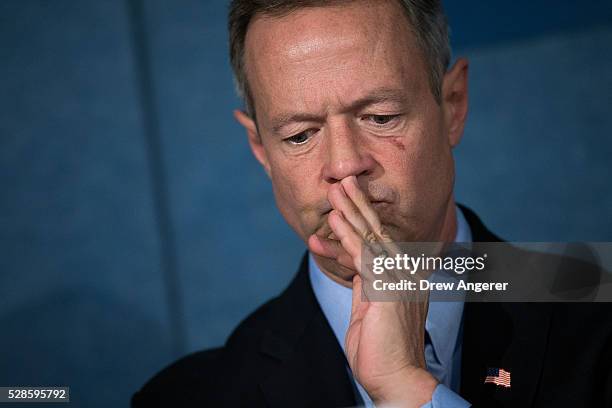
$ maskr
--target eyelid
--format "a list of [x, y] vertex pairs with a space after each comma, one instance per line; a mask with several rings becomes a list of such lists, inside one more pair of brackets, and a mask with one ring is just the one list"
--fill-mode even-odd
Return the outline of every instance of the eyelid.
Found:
[[399, 113], [371, 113], [366, 115], [367, 116], [373, 116], [390, 117], [396, 117], [402, 115]]
[[403, 115], [401, 113], [397, 113], [395, 114], [366, 114], [361, 117], [363, 118], [370, 119], [374, 117], [381, 117], [385, 118], [389, 120], [387, 123], [383, 124], [374, 124], [378, 126], [383, 126], [387, 125], [397, 119]]
[[[315, 129], [311, 128], [305, 130], [283, 138], [282, 141], [290, 144], [296, 146], [298, 146], [306, 144], [318, 130], [319, 129]], [[309, 137], [303, 142], [299, 143], [294, 142], [289, 139], [292, 139], [304, 134], [305, 134]]]

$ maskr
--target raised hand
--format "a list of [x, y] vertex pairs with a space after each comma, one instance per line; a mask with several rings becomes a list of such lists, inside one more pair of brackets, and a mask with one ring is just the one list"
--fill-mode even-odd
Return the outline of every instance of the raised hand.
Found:
[[394, 256], [397, 250], [390, 237], [386, 232], [375, 210], [353, 176], [331, 186], [328, 197], [333, 209], [329, 215], [328, 222], [339, 244], [314, 236], [309, 239], [310, 250], [323, 257], [334, 257], [344, 266], [354, 269], [351, 322], [345, 339], [345, 347], [349, 364], [356, 379], [366, 390], [375, 403], [391, 403], [397, 406], [420, 406], [430, 400], [438, 381], [426, 371], [424, 351], [424, 338], [428, 301], [426, 294], [418, 301], [391, 301], [379, 302], [369, 301], [361, 287], [368, 282], [368, 275], [362, 268], [363, 251], [372, 251], [372, 255]]

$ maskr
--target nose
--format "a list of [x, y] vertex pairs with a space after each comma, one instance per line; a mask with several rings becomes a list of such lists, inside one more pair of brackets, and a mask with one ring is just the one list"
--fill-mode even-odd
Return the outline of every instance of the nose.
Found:
[[344, 121], [328, 126], [327, 149], [327, 155], [326, 162], [323, 169], [323, 178], [329, 183], [334, 183], [350, 176], [360, 176], [367, 175], [373, 172], [376, 163], [363, 144], [359, 134], [351, 128], [350, 123]]

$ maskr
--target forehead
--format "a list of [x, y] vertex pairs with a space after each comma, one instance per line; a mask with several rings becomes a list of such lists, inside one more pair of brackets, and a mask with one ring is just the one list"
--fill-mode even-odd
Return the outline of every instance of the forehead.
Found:
[[408, 22], [400, 5], [395, 1], [358, 1], [331, 6], [303, 8], [282, 16], [257, 15], [250, 24], [245, 43], [245, 62], [250, 89], [254, 97], [258, 115], [268, 116], [290, 105], [292, 109], [310, 110], [351, 103], [351, 99], [363, 97], [371, 90], [402, 88], [407, 92], [415, 90], [426, 78], [423, 60]]

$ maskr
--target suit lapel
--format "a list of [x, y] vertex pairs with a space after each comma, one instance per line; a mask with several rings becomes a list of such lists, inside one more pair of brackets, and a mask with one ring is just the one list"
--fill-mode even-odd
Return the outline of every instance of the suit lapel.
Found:
[[298, 274], [287, 290], [282, 294], [279, 300], [281, 304], [272, 329], [265, 334], [260, 345], [260, 353], [277, 360], [278, 364], [273, 373], [260, 381], [260, 387], [269, 406], [278, 407], [335, 406], [333, 407], [352, 406], [356, 404], [352, 385], [349, 379], [345, 357], [313, 293], [308, 274], [307, 256], [305, 255]]
[[[539, 383], [550, 325], [550, 305], [540, 303], [466, 303], [464, 310], [461, 381], [461, 395], [476, 406], [491, 407], [512, 407], [516, 406], [527, 407], [531, 406]], [[471, 210], [461, 207], [472, 230], [474, 242], [493, 242], [501, 240], [490, 232], [486, 228]], [[499, 368], [511, 372], [511, 384], [510, 388], [484, 382], [489, 368]]]
[[[464, 332], [462, 354], [461, 387], [461, 395], [476, 406], [494, 407], [498, 406], [519, 407], [531, 407], [540, 378], [550, 321], [550, 315], [547, 304], [497, 303], [466, 303], [464, 311]], [[484, 383], [489, 368], [501, 368], [511, 373], [511, 388]]]
[[[279, 299], [281, 304], [273, 320], [272, 329], [263, 336], [259, 352], [277, 361], [277, 365], [271, 374], [260, 380], [260, 387], [268, 405], [273, 407], [290, 406], [298, 407], [315, 406], [352, 406], [356, 404], [354, 388], [348, 375], [345, 357], [314, 295], [308, 276], [308, 262], [305, 254], [298, 275]], [[493, 303], [466, 303], [464, 310], [461, 381], [460, 394], [475, 406], [514, 406], [529, 407], [532, 403], [539, 381], [549, 328], [550, 314], [547, 304]], [[475, 242], [493, 242], [501, 240], [489, 231], [472, 211], [461, 206], [470, 227]], [[511, 385], [509, 389], [484, 382], [488, 368], [502, 368], [511, 373]]]

